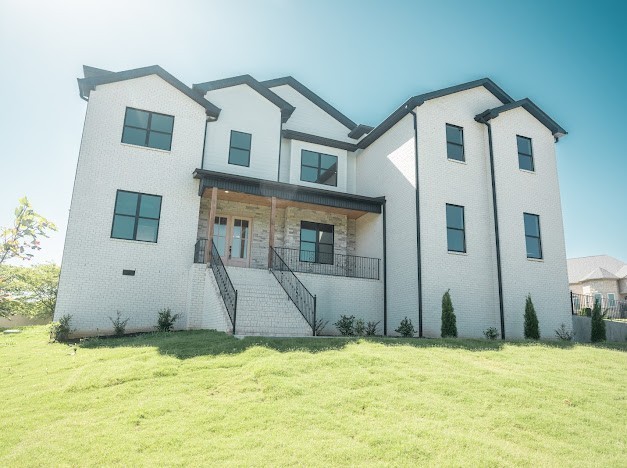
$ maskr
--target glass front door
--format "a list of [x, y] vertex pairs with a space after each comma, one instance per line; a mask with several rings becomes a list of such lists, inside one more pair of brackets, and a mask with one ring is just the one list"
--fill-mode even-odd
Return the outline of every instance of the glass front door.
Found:
[[251, 228], [251, 220], [228, 216], [216, 216], [214, 222], [214, 229], [213, 240], [220, 255], [225, 265], [245, 267], [249, 266]]

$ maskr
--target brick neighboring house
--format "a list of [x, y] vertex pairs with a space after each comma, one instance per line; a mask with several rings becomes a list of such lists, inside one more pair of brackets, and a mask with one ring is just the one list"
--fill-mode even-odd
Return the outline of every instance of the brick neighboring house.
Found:
[[[568, 259], [568, 270], [569, 286], [572, 293], [593, 298], [599, 300], [604, 308], [609, 307], [615, 307], [619, 301], [627, 301], [627, 263], [607, 255], [600, 255]], [[574, 305], [577, 306], [577, 300]]]
[[376, 127], [356, 123], [291, 76], [261, 82], [248, 75], [195, 84], [190, 88], [158, 66], [115, 72], [85, 66], [85, 77], [78, 80], [80, 96], [88, 102], [67, 230], [55, 319], [70, 313], [78, 335], [112, 333], [109, 318], [119, 311], [128, 318], [127, 332], [153, 329], [158, 309], [166, 307], [181, 315], [175, 326], [181, 329], [211, 328], [243, 334], [312, 335], [316, 320], [330, 323], [321, 333], [337, 333], [332, 325], [343, 313], [379, 323], [378, 333], [393, 335], [403, 317], [411, 318], [419, 336], [439, 336], [442, 294], [450, 288], [460, 337], [480, 337], [488, 327], [496, 327], [508, 338], [521, 338], [526, 294], [533, 297], [543, 337], [570, 320], [566, 258], [554, 143], [567, 132], [528, 99], [515, 100], [487, 78], [411, 97]]

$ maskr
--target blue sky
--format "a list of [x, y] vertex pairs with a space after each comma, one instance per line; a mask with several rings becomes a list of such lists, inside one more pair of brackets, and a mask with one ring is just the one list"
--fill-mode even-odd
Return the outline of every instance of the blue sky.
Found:
[[357, 122], [376, 125], [409, 96], [488, 76], [515, 98], [529, 97], [570, 132], [557, 146], [567, 251], [569, 257], [606, 253], [627, 261], [627, 214], [620, 210], [627, 206], [627, 159], [624, 124], [627, 101], [627, 47], [626, 8], [621, 2], [531, 1], [331, 1], [153, 1], [44, 1], [0, 0], [0, 102], [2, 106], [0, 165], [0, 227], [9, 224], [19, 196], [27, 195], [37, 210], [57, 223], [61, 229], [45, 242], [37, 261], [60, 261], [86, 104], [79, 98], [76, 82], [86, 64], [115, 71], [157, 64], [188, 84], [248, 73], [261, 80], [291, 74]]

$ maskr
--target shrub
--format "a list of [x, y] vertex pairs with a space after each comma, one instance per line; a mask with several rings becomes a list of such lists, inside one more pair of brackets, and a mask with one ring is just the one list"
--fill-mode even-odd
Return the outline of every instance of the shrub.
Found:
[[158, 332], [168, 332], [172, 331], [174, 323], [178, 318], [179, 314], [172, 315], [170, 308], [165, 308], [158, 312], [158, 324], [156, 328]]
[[450, 295], [449, 289], [444, 294], [442, 300], [442, 314], [441, 318], [442, 322], [441, 327], [441, 335], [443, 338], [450, 337], [457, 337], [456, 318]]
[[315, 332], [315, 336], [319, 336], [322, 331], [326, 326], [328, 323], [328, 321], [329, 320], [325, 321], [322, 319], [318, 319], [314, 325]]
[[490, 327], [483, 332], [483, 333], [486, 339], [494, 340], [498, 338], [499, 334], [499, 333], [495, 327]]
[[558, 339], [566, 341], [570, 341], [572, 340], [574, 336], [574, 332], [566, 328], [566, 326], [563, 322], [559, 328], [555, 330], [555, 334]]
[[130, 319], [131, 318], [128, 318], [124, 320], [121, 319], [121, 312], [117, 310], [117, 315], [116, 319], [114, 319], [110, 317], [109, 318], [112, 323], [114, 327], [114, 333], [116, 336], [120, 336], [124, 335], [126, 325]]
[[406, 317], [401, 321], [401, 322], [399, 326], [395, 331], [401, 335], [403, 337], [411, 337], [414, 335], [415, 331], [414, 327], [411, 321], [411, 320]]
[[598, 342], [606, 340], [606, 329], [605, 324], [601, 310], [601, 306], [599, 301], [595, 300], [594, 306], [592, 310], [591, 319], [591, 342]]
[[355, 322], [355, 334], [361, 336], [365, 335], [365, 323], [363, 319], [357, 319]]
[[71, 323], [72, 315], [66, 314], [61, 317], [58, 322], [53, 322], [50, 326], [50, 340], [54, 342], [63, 342], [68, 340], [71, 333], [72, 333], [76, 330], [71, 328]]
[[591, 317], [592, 313], [592, 309], [588, 307], [582, 309], [581, 308], [580, 315], [584, 316]]
[[354, 328], [355, 316], [353, 315], [349, 316], [345, 315], [341, 315], [340, 319], [333, 324], [338, 330], [342, 336], [354, 336]]
[[536, 313], [529, 293], [526, 299], [526, 303], [524, 317], [524, 337], [527, 339], [533, 339], [537, 340], [541, 338], [540, 337], [539, 325]]
[[367, 336], [375, 336], [377, 331], [377, 327], [380, 322], [381, 321], [373, 322], [375, 321], [370, 321], [366, 323], [365, 334]]

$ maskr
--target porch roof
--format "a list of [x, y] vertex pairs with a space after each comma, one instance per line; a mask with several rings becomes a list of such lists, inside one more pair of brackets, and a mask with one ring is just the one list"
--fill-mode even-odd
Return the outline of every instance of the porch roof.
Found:
[[385, 202], [385, 197], [370, 197], [308, 187], [286, 183], [260, 179], [200, 169], [196, 169], [193, 174], [194, 178], [200, 179], [199, 196], [203, 195], [205, 189], [215, 187], [219, 189], [226, 190], [264, 197], [273, 197], [296, 202], [364, 212], [382, 213], [382, 206]]

